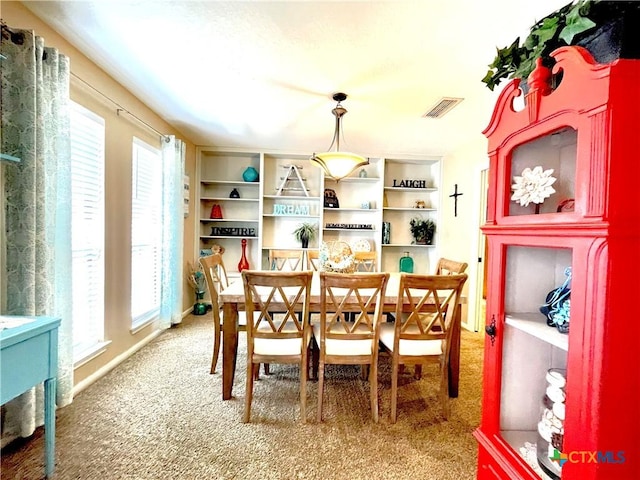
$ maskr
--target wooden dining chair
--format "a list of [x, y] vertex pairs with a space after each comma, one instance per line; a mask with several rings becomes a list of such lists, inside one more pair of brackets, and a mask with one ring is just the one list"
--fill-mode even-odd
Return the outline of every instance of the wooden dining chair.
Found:
[[307, 250], [306, 255], [307, 253], [307, 270], [315, 271], [319, 271], [320, 269], [319, 258], [319, 250]]
[[[242, 274], [245, 298], [245, 307], [248, 319], [254, 319], [247, 324], [247, 364], [245, 406], [243, 422], [250, 422], [254, 378], [260, 363], [298, 364], [300, 369], [300, 412], [302, 423], [306, 422], [306, 388], [308, 365], [308, 353], [311, 336], [311, 330], [309, 322], [309, 295], [313, 272], [309, 271], [295, 272], [244, 270]], [[271, 314], [274, 310], [285, 314], [277, 317]]]
[[377, 271], [377, 252], [373, 251], [354, 251], [354, 261], [356, 265], [356, 271], [365, 272], [373, 272]]
[[[204, 272], [211, 301], [214, 329], [214, 343], [210, 373], [214, 375], [216, 369], [221, 343], [221, 308], [218, 298], [218, 293], [228, 287], [229, 281], [221, 253], [208, 256], [200, 257], [199, 262]], [[246, 330], [246, 316], [245, 312], [238, 312], [238, 316], [239, 330]]]
[[[435, 275], [445, 275], [460, 274], [464, 273], [469, 264], [452, 260], [441, 257], [438, 261], [436, 268]], [[421, 379], [422, 365], [415, 365], [415, 379]], [[403, 370], [403, 364], [400, 367], [401, 374]]]
[[468, 266], [468, 264], [464, 262], [460, 262], [448, 259], [441, 257], [438, 261], [436, 268], [435, 275], [443, 275], [460, 274], [464, 273]]
[[270, 270], [279, 271], [296, 271], [303, 270], [303, 250], [293, 250], [271, 249], [268, 256], [269, 268]]
[[383, 323], [380, 327], [380, 344], [390, 354], [392, 366], [391, 409], [391, 422], [395, 424], [397, 416], [397, 402], [399, 370], [401, 365], [420, 365], [428, 363], [438, 363], [440, 367], [440, 396], [445, 419], [449, 414], [449, 402], [448, 383], [449, 361], [451, 344], [452, 322], [457, 318], [456, 311], [460, 306], [460, 298], [463, 286], [467, 279], [467, 274], [437, 275], [423, 275], [402, 273], [400, 278], [395, 323]]
[[[319, 348], [318, 395], [317, 420], [321, 422], [322, 418], [325, 365], [332, 364], [360, 365], [368, 367], [369, 373], [371, 411], [374, 422], [378, 422], [378, 394], [377, 390], [378, 336], [384, 296], [390, 273], [357, 273], [351, 274], [327, 272], [320, 272], [320, 321], [313, 325], [314, 338]], [[349, 311], [355, 313], [355, 321], [347, 321]]]

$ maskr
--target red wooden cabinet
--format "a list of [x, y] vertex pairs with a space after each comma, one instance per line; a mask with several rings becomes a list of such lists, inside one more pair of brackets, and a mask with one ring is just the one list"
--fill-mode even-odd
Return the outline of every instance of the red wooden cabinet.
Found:
[[[514, 99], [519, 96], [519, 83], [516, 79], [502, 91], [486, 131], [490, 161], [490, 180], [487, 224], [481, 228], [488, 238], [488, 263], [487, 330], [484, 364], [482, 421], [474, 434], [479, 443], [478, 479], [524, 479], [557, 478], [540, 470], [538, 459], [564, 480], [628, 480], [640, 478], [640, 273], [640, 60], [619, 60], [607, 65], [595, 64], [587, 51], [579, 47], [567, 47], [556, 50], [554, 74], [562, 76], [556, 90], [544, 92], [542, 85], [534, 85], [526, 95], [523, 109], [514, 108]], [[544, 445], [539, 439], [547, 371], [554, 368], [566, 370], [563, 431], [556, 464], [543, 454], [527, 454], [526, 443]], [[524, 207], [511, 200], [514, 177], [535, 166], [553, 170], [555, 193], [545, 200], [537, 214], [534, 203]], [[570, 329], [567, 335], [548, 325], [539, 310], [548, 292], [564, 282], [566, 266], [572, 268]], [[573, 209], [558, 208], [573, 203]], [[562, 460], [561, 472], [554, 471]]]

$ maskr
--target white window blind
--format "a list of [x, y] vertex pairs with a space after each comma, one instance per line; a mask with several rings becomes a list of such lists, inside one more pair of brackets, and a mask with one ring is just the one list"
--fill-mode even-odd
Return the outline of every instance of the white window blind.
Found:
[[72, 320], [74, 361], [78, 361], [104, 341], [104, 250], [105, 246], [104, 215], [105, 204], [104, 200], [105, 128], [104, 119], [76, 103], [71, 101], [70, 123], [72, 234]]
[[134, 137], [133, 148], [132, 177], [132, 219], [131, 302], [132, 328], [135, 328], [158, 315], [160, 306], [160, 270], [162, 233], [161, 225], [162, 191], [162, 172], [161, 151]]

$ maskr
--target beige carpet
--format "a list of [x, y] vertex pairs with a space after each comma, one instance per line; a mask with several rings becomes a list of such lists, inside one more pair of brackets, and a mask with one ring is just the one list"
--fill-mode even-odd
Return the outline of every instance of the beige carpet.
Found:
[[[299, 409], [298, 370], [293, 366], [271, 365], [272, 374], [256, 383], [251, 424], [240, 424], [244, 398], [245, 342], [242, 333], [233, 400], [221, 401], [221, 375], [209, 375], [212, 335], [209, 317], [189, 316], [181, 326], [168, 330], [112, 372], [77, 396], [72, 404], [57, 411], [56, 479], [110, 480], [205, 479], [326, 479], [347, 480], [372, 479], [469, 480], [475, 478], [476, 443], [471, 433], [479, 423], [483, 334], [463, 332], [459, 399], [452, 400], [452, 412], [447, 422], [442, 418], [438, 400], [436, 366], [425, 367], [421, 381], [415, 380], [409, 370], [402, 376], [399, 400], [398, 423], [389, 424], [390, 382], [389, 358], [380, 358], [380, 424], [373, 424], [369, 410], [368, 383], [361, 381], [357, 367], [327, 367], [324, 423], [316, 423], [317, 384], [310, 381], [308, 389], [308, 424], [298, 422]], [[43, 478], [43, 445], [42, 428], [33, 437], [2, 450], [1, 479], [35, 480]]]

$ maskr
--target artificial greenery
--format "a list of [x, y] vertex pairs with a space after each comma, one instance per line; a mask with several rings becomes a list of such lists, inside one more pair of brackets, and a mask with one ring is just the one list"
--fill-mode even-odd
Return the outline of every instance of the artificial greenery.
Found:
[[497, 49], [497, 54], [493, 62], [489, 65], [490, 69], [482, 80], [491, 91], [505, 78], [527, 78], [535, 66], [535, 61], [538, 57], [542, 57], [544, 66], [551, 67], [549, 54], [556, 49], [563, 46], [572, 45], [576, 36], [593, 28], [597, 25], [590, 16], [594, 4], [599, 3], [600, 0], [579, 0], [568, 4], [545, 17], [532, 26], [528, 36], [521, 46], [519, 36], [510, 46]]
[[296, 240], [302, 242], [303, 237], [310, 241], [316, 238], [317, 230], [317, 225], [313, 223], [305, 223], [300, 224], [293, 232], [294, 236], [295, 236]]
[[436, 226], [434, 220], [415, 217], [410, 220], [410, 231], [416, 242], [430, 244], [433, 238]]

